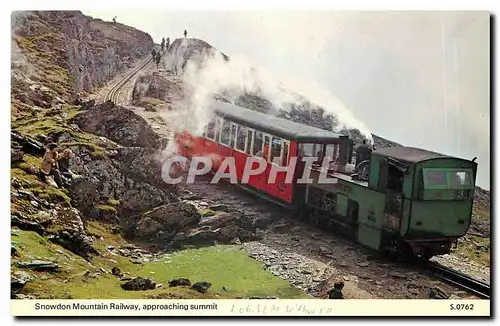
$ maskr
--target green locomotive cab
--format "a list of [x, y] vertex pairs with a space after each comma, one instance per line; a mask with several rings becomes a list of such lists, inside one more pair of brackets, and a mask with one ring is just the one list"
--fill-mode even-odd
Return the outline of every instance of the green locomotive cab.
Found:
[[463, 237], [470, 227], [477, 166], [474, 160], [467, 160], [411, 147], [392, 147], [375, 150], [371, 153], [369, 161], [363, 163], [368, 169], [369, 175], [360, 181], [359, 174], [340, 171], [327, 171], [331, 181], [324, 183], [319, 182], [320, 170], [316, 169], [311, 172], [314, 182], [307, 187], [305, 205], [305, 211], [311, 221], [323, 223], [336, 229], [346, 231], [360, 243], [375, 250], [393, 252], [403, 256], [420, 256], [424, 258], [447, 253], [458, 238]]

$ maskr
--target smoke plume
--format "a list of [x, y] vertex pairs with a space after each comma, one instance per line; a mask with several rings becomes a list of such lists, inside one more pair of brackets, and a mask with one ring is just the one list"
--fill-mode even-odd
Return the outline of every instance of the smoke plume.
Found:
[[264, 70], [254, 68], [248, 60], [241, 56], [233, 56], [228, 60], [218, 51], [197, 44], [198, 40], [188, 40], [182, 39], [165, 58], [166, 67], [178, 74], [182, 74], [187, 91], [186, 96], [182, 104], [184, 112], [179, 113], [175, 118], [170, 112], [168, 119], [179, 119], [178, 127], [187, 129], [197, 134], [201, 132], [206, 124], [208, 115], [207, 105], [216, 94], [223, 94], [231, 99], [247, 94], [256, 94], [268, 100], [274, 108], [288, 110], [294, 105], [300, 106], [307, 102], [324, 108], [326, 112], [335, 116], [338, 124], [330, 127], [334, 131], [339, 131], [344, 128], [359, 130], [367, 140], [372, 141], [371, 133], [362, 122], [356, 119], [348, 109], [336, 98], [327, 91], [318, 87], [314, 84], [290, 79], [283, 80], [277, 80]]

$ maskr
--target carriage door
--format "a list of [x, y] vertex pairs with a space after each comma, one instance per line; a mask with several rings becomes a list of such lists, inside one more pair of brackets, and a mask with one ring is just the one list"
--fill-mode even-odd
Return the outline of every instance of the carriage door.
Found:
[[392, 233], [399, 233], [403, 209], [403, 172], [394, 166], [389, 164], [386, 162], [381, 162], [380, 167], [379, 184], [379, 188], [386, 193], [385, 199], [384, 216], [384, 229]]

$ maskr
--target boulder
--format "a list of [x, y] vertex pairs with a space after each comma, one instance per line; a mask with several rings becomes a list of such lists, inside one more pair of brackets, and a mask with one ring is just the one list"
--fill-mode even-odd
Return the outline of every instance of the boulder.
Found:
[[178, 232], [186, 228], [186, 227], [195, 225], [199, 222], [201, 217], [196, 207], [192, 204], [184, 202], [176, 202], [158, 207], [152, 211], [145, 214], [143, 216], [137, 224], [136, 231], [138, 237], [149, 236], [156, 234], [160, 231], [171, 232]]
[[132, 279], [121, 285], [121, 286], [124, 290], [131, 291], [139, 291], [155, 289], [156, 285], [152, 280], [145, 278], [139, 277], [135, 277], [137, 278]]
[[272, 223], [272, 218], [268, 217], [258, 217], [253, 220], [253, 225], [255, 228], [262, 229], [266, 229], [268, 225]]
[[120, 269], [117, 267], [113, 267], [111, 271], [111, 274], [119, 278], [122, 278], [123, 276], [123, 274], [122, 274]]
[[201, 229], [197, 229], [193, 231], [192, 231], [186, 236], [181, 241], [177, 235], [174, 239], [174, 242], [176, 238], [177, 239], [176, 243], [195, 243], [199, 244], [204, 243], [206, 244], [211, 243], [219, 237], [219, 230]]
[[195, 290], [201, 293], [205, 293], [212, 284], [210, 282], [206, 282], [205, 281], [201, 282], [198, 282], [192, 285], [191, 289]]
[[36, 260], [32, 260], [34, 261], [24, 262], [18, 262], [18, 267], [21, 268], [26, 268], [35, 270], [40, 271], [55, 271], [60, 267], [55, 263], [50, 261]]
[[22, 150], [16, 149], [11, 149], [11, 163], [15, 163], [20, 162], [22, 161], [24, 156], [24, 152]]
[[26, 283], [30, 282], [33, 278], [31, 275], [23, 271], [18, 271], [11, 275], [11, 288], [14, 289], [20, 289], [24, 287]]
[[223, 243], [229, 243], [235, 238], [239, 238], [239, 240], [243, 242], [255, 240], [256, 236], [254, 232], [244, 229], [234, 224], [230, 224], [219, 229], [219, 234], [217, 240]]
[[145, 119], [126, 108], [115, 106], [113, 102], [109, 101], [102, 104], [96, 105], [77, 115], [72, 121], [76, 124], [84, 131], [93, 133], [110, 139], [124, 146], [129, 147], [137, 146], [142, 147], [147, 147], [160, 148], [162, 144], [159, 137]]
[[74, 208], [60, 208], [62, 209], [52, 211], [52, 218], [51, 222], [53, 225], [57, 225], [57, 230], [52, 232], [52, 234], [49, 238], [49, 240], [62, 246], [66, 249], [82, 257], [87, 260], [89, 260], [94, 256], [99, 254], [97, 250], [92, 245], [92, 243], [85, 230], [79, 211]]
[[[139, 150], [123, 150], [116, 154], [114, 159], [106, 155], [99, 159], [95, 159], [88, 148], [75, 146], [70, 148], [77, 154], [71, 164], [70, 169], [83, 176], [83, 180], [73, 184], [70, 190], [70, 195], [73, 200], [73, 205], [87, 215], [99, 218], [100, 214], [95, 208], [100, 203], [103, 196], [120, 200], [120, 204], [117, 208], [117, 214], [121, 219], [133, 216], [170, 202], [175, 198], [170, 193], [170, 188], [165, 183], [158, 180], [160, 174], [156, 171], [154, 155], [150, 152]], [[135, 225], [135, 221], [124, 220], [122, 227], [126, 230]]]
[[223, 213], [221, 214], [212, 216], [204, 218], [198, 225], [201, 227], [204, 226], [209, 226], [214, 229], [216, 229], [229, 224], [235, 222], [237, 218], [236, 215], [232, 214]]
[[46, 231], [46, 228], [49, 223], [49, 221], [40, 221], [28, 218], [23, 214], [20, 212], [15, 212], [17, 213], [11, 215], [11, 225], [27, 231], [34, 231], [38, 233], [43, 235]]
[[20, 145], [15, 147], [18, 149], [22, 149], [23, 152], [36, 156], [40, 156], [44, 155], [45, 151], [44, 145], [38, 141], [34, 139], [27, 136], [21, 134], [15, 131], [11, 131], [11, 141]]
[[169, 287], [186, 286], [191, 286], [191, 283], [189, 279], [181, 278], [177, 278], [179, 279], [173, 279], [168, 281]]

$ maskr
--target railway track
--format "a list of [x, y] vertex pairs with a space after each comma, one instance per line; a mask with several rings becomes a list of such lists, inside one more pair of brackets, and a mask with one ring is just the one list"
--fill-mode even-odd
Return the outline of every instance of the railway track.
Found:
[[484, 282], [475, 279], [467, 275], [455, 270], [446, 267], [434, 262], [429, 262], [425, 265], [425, 269], [433, 273], [437, 277], [447, 282], [451, 283], [468, 291], [478, 296], [486, 299], [490, 299], [490, 285]]
[[143, 69], [153, 61], [153, 58], [149, 55], [147, 59], [146, 59], [140, 64], [134, 70], [130, 72], [119, 82], [108, 92], [105, 98], [105, 102], [109, 100], [115, 103], [116, 105], [120, 94], [120, 92], [130, 79], [134, 76], [141, 70]]

